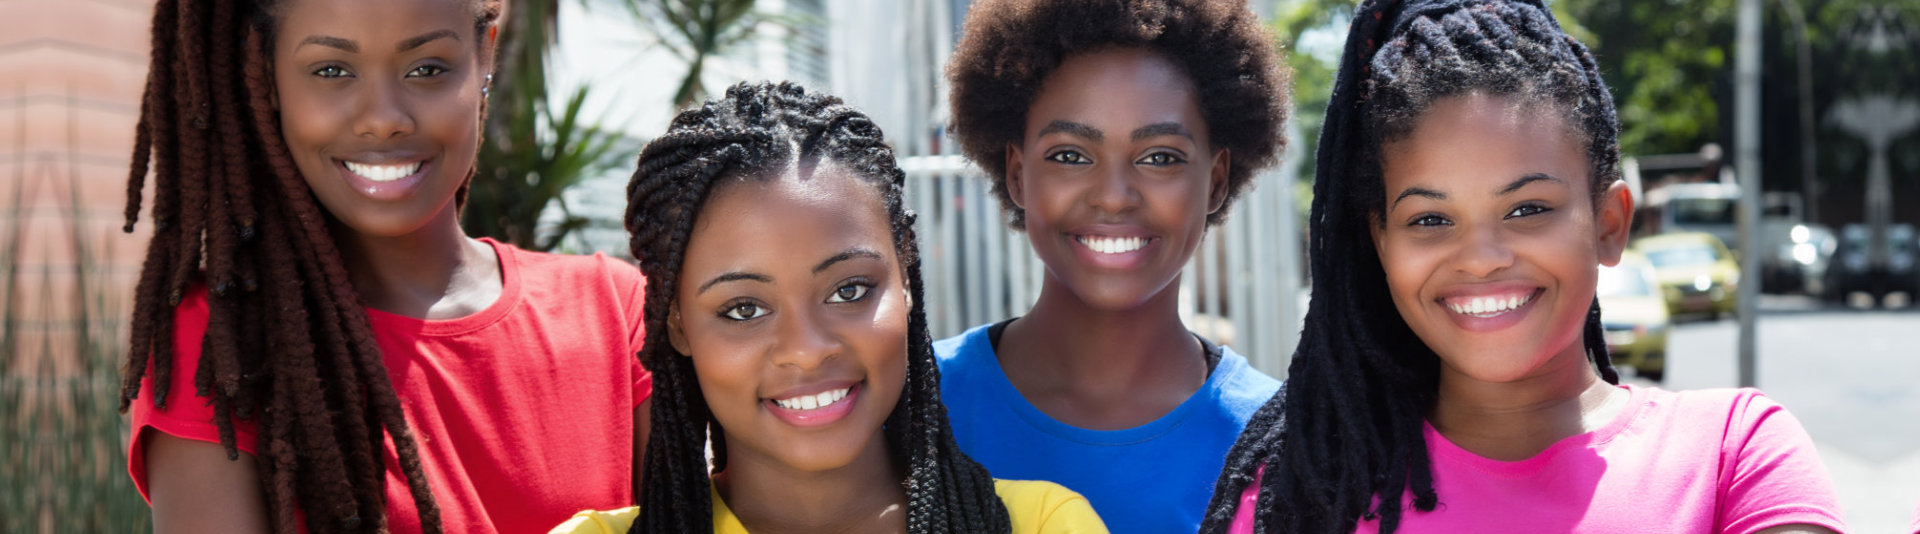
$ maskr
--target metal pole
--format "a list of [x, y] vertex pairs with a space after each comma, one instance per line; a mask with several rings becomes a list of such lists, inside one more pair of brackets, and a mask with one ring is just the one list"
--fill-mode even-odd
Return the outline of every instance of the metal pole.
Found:
[[1738, 214], [1741, 274], [1737, 300], [1739, 327], [1738, 347], [1740, 387], [1756, 387], [1756, 317], [1760, 280], [1759, 260], [1763, 256], [1757, 237], [1757, 227], [1762, 185], [1759, 153], [1760, 139], [1760, 64], [1761, 0], [1739, 0], [1737, 17], [1735, 124], [1736, 170], [1741, 182]]

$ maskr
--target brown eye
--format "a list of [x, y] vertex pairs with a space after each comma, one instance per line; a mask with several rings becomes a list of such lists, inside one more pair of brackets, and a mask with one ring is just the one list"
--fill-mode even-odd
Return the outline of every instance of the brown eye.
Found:
[[311, 74], [321, 78], [338, 78], [350, 76], [349, 72], [338, 66], [329, 65], [318, 69]]
[[1141, 164], [1155, 166], [1164, 166], [1180, 164], [1186, 161], [1173, 154], [1162, 152], [1157, 152], [1146, 156], [1137, 162]]
[[865, 298], [872, 287], [865, 284], [847, 284], [835, 290], [828, 300], [829, 303], [852, 302]]
[[1069, 165], [1082, 165], [1090, 163], [1090, 160], [1084, 155], [1076, 151], [1066, 150], [1049, 155], [1045, 158], [1046, 160]]
[[423, 65], [412, 70], [407, 73], [407, 77], [419, 77], [421, 78], [438, 76], [447, 72], [449, 69], [434, 65]]
[[764, 308], [758, 305], [750, 303], [738, 303], [728, 307], [721, 313], [721, 317], [736, 321], [748, 321], [765, 315], [769, 312]]

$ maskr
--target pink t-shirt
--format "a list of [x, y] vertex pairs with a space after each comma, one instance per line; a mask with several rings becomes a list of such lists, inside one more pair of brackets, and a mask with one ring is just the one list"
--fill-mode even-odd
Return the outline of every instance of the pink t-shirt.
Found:
[[[636, 358], [643, 336], [644, 277], [632, 265], [603, 256], [567, 256], [528, 252], [484, 238], [497, 251], [504, 284], [493, 305], [467, 317], [445, 320], [422, 320], [368, 309], [368, 318], [404, 415], [413, 433], [446, 533], [544, 532], [581, 509], [609, 509], [632, 504], [633, 410], [651, 394], [651, 377]], [[143, 497], [148, 492], [144, 445], [153, 432], [218, 443], [214, 410], [192, 385], [209, 314], [206, 288], [195, 287], [177, 308], [171, 394], [163, 411], [153, 405], [151, 369], [132, 408], [129, 471]], [[422, 529], [391, 438], [383, 451], [388, 525], [392, 533], [418, 532]], [[252, 420], [235, 421], [237, 448], [255, 455], [263, 443]]]
[[[1807, 524], [1844, 532], [1837, 495], [1806, 431], [1787, 410], [1754, 389], [1721, 389], [1675, 392], [1621, 385], [1631, 393], [1631, 404], [1604, 428], [1560, 440], [1532, 458], [1516, 462], [1491, 460], [1461, 449], [1428, 425], [1425, 430], [1439, 504], [1431, 513], [1414, 510], [1409, 493], [1398, 532], [1634, 532], [1749, 533], [1780, 525]], [[1253, 508], [1260, 478], [1244, 492], [1229, 533], [1253, 533]], [[1360, 521], [1356, 532], [1377, 533], [1378, 521]]]

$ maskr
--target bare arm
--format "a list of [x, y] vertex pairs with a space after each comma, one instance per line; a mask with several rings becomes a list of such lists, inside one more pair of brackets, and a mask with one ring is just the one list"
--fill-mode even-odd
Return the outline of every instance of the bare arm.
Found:
[[159, 534], [184, 533], [264, 533], [270, 530], [264, 494], [260, 486], [255, 457], [242, 451], [238, 460], [229, 460], [222, 445], [177, 437], [158, 431], [150, 431], [143, 437], [149, 441], [145, 449], [149, 498], [153, 514], [154, 533]]
[[650, 411], [651, 397], [634, 409], [633, 424], [633, 436], [632, 485], [634, 502], [638, 503], [641, 497], [640, 489], [642, 485], [645, 456], [645, 448], [649, 438], [650, 426]]

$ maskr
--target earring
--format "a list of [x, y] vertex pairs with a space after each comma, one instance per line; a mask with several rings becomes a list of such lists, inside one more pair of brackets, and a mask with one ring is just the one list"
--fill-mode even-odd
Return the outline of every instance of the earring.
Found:
[[489, 97], [490, 87], [494, 77], [493, 73], [489, 73], [485, 75], [484, 83], [481, 91], [483, 98]]

